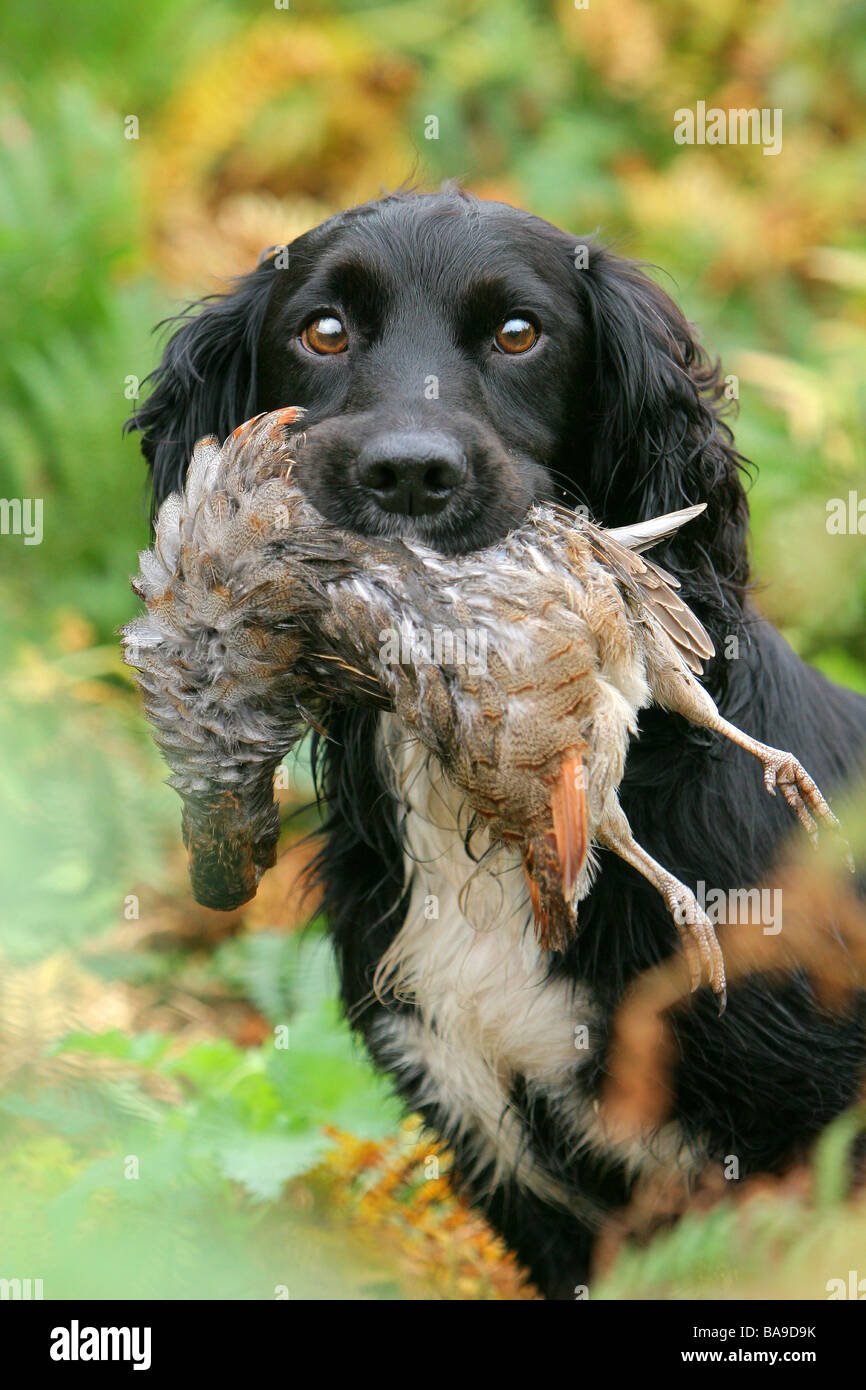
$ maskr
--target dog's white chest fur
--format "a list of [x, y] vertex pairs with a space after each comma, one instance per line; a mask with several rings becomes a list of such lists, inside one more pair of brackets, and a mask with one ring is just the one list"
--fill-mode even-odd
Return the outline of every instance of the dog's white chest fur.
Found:
[[[487, 853], [479, 865], [467, 854], [464, 839], [468, 815], [459, 795], [419, 745], [406, 739], [389, 716], [384, 717], [381, 747], [406, 810], [406, 870], [414, 882], [405, 924], [380, 966], [379, 983], [392, 982], [398, 993], [416, 1005], [417, 1014], [383, 1015], [375, 1027], [375, 1041], [391, 1067], [424, 1072], [423, 1099], [437, 1106], [455, 1133], [471, 1137], [479, 1171], [492, 1164], [494, 1183], [510, 1177], [548, 1200], [588, 1214], [579, 1201], [532, 1154], [524, 1121], [514, 1107], [511, 1095], [514, 1079], [522, 1079], [529, 1097], [543, 1098], [574, 1142], [574, 1153], [602, 1151], [638, 1167], [657, 1161], [641, 1143], [610, 1144], [581, 1078], [599, 1044], [599, 1010], [586, 987], [549, 975], [547, 956], [537, 947], [519, 855], [502, 848]], [[486, 832], [480, 832], [471, 844], [475, 855], [488, 846]]]

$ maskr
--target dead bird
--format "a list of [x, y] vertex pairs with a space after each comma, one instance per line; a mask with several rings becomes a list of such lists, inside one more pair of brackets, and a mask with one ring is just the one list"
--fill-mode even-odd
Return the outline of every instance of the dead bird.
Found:
[[[148, 611], [123, 629], [125, 661], [137, 669], [146, 711], [184, 804], [183, 829], [194, 895], [205, 905], [231, 910], [254, 895], [261, 873], [274, 862], [279, 821], [272, 788], [276, 766], [315, 720], [319, 703], [336, 698], [387, 707], [438, 761], [496, 843], [519, 847], [540, 945], [562, 952], [577, 928], [577, 905], [591, 888], [594, 845], [610, 849], [639, 871], [661, 893], [683, 939], [693, 989], [705, 978], [724, 1005], [725, 962], [712, 924], [692, 892], [637, 844], [616, 796], [639, 710], [654, 702], [730, 739], [762, 761], [766, 790], [779, 788], [809, 834], [838, 823], [815, 783], [792, 754], [760, 743], [726, 721], [696, 678], [714, 652], [706, 631], [678, 594], [678, 582], [641, 553], [701, 513], [701, 505], [625, 528], [607, 531], [556, 505], [534, 504], [520, 526], [487, 550], [450, 557], [407, 539], [369, 538], [331, 525], [306, 501], [289, 431], [303, 413], [293, 408], [254, 418], [221, 444], [212, 436], [196, 445], [183, 493], [168, 497], [159, 511], [154, 548], [140, 555], [140, 574], [132, 584]], [[473, 636], [472, 655], [454, 644], [455, 634]], [[450, 642], [433, 657], [436, 633]]]

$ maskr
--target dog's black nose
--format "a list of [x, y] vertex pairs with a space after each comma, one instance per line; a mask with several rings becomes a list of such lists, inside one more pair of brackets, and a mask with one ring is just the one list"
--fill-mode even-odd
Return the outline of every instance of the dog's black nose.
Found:
[[455, 439], [438, 431], [402, 431], [378, 436], [363, 447], [358, 457], [358, 477], [361, 487], [372, 494], [380, 508], [387, 512], [412, 516], [433, 514], [441, 510], [466, 477], [467, 465], [465, 456]]

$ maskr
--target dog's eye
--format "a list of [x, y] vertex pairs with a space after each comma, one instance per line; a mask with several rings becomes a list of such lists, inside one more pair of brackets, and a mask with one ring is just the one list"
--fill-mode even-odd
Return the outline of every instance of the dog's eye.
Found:
[[340, 353], [346, 349], [348, 342], [347, 332], [340, 319], [332, 315], [325, 315], [310, 322], [301, 333], [301, 341], [308, 350], [319, 355]]
[[509, 354], [518, 354], [523, 353], [533, 346], [538, 336], [536, 328], [528, 321], [521, 317], [513, 317], [506, 320], [497, 328], [494, 338], [495, 343], [498, 349]]

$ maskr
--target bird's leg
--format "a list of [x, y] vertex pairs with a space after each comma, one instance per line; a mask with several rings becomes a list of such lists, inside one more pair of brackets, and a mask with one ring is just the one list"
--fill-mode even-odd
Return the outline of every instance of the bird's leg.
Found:
[[[699, 725], [720, 733], [761, 761], [764, 771], [764, 785], [772, 796], [777, 786], [816, 846], [818, 835], [818, 822], [840, 833], [840, 824], [814, 780], [792, 753], [769, 746], [753, 738], [721, 716], [713, 700], [698, 682], [685, 674], [666, 672], [660, 689], [653, 688], [658, 703]], [[853, 872], [854, 866], [847, 843], [842, 837], [849, 869]]]
[[692, 990], [698, 989], [704, 977], [719, 999], [719, 1012], [724, 1010], [726, 999], [726, 980], [724, 958], [713, 924], [698, 902], [691, 890], [650, 856], [634, 838], [628, 820], [618, 804], [612, 809], [609, 802], [604, 818], [595, 834], [596, 842], [610, 849], [633, 867], [654, 886], [663, 898], [680, 933], [689, 970]]

